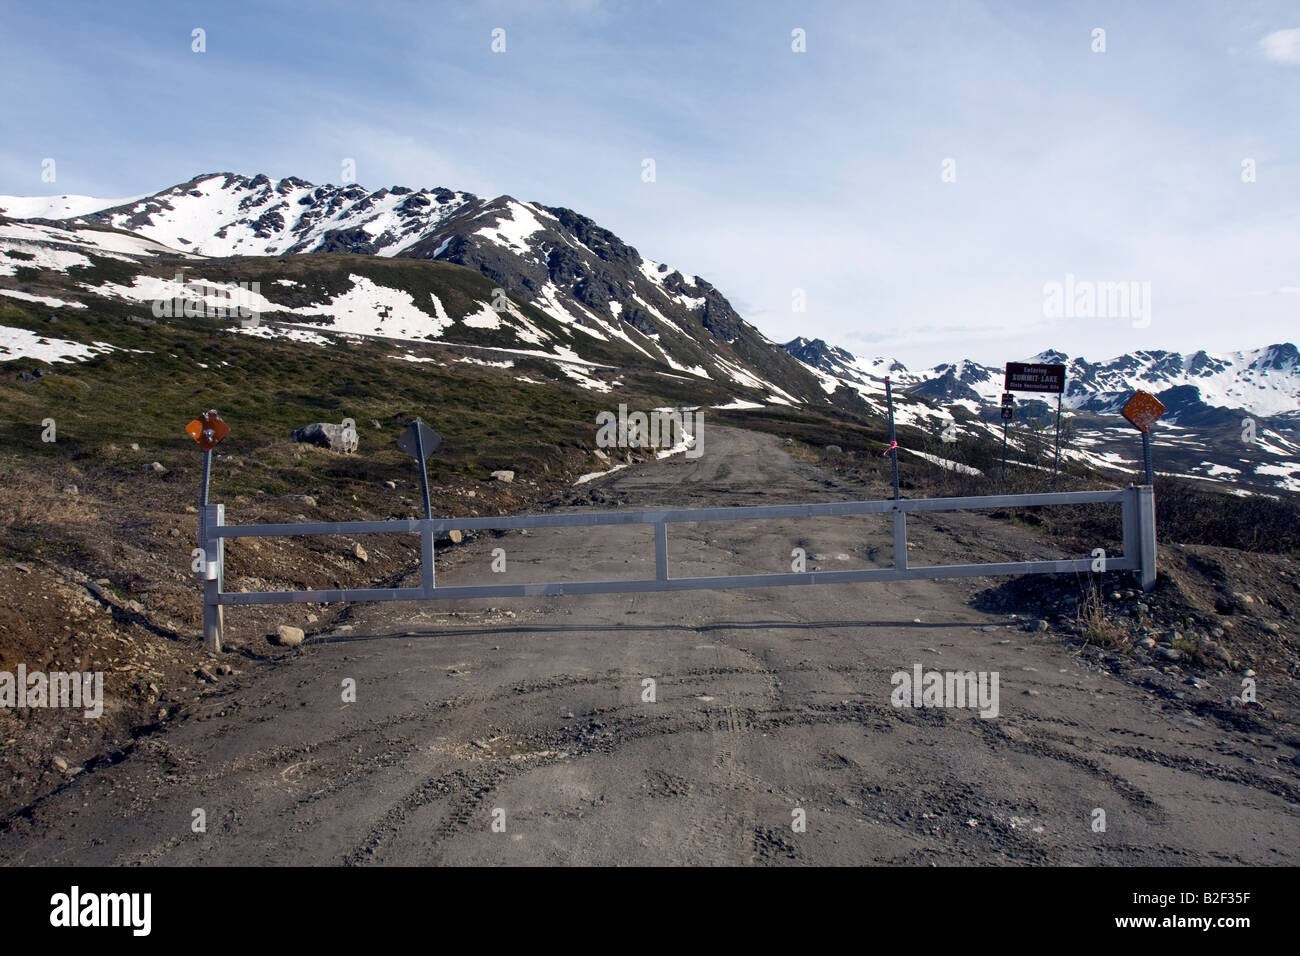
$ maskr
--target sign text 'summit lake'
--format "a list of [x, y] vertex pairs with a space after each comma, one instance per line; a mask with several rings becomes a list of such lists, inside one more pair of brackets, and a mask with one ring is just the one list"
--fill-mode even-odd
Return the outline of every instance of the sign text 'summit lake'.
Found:
[[1061, 364], [1033, 364], [1009, 362], [1006, 364], [1005, 381], [1005, 390], [1011, 392], [1040, 392], [1060, 394], [1064, 391], [1065, 377], [1065, 366]]

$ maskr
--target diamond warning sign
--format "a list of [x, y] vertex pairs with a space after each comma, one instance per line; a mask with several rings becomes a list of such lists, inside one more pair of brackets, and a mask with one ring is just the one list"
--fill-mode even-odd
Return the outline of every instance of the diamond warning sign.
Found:
[[186, 431], [205, 452], [210, 451], [228, 435], [230, 430], [215, 410], [210, 410], [201, 415], [186, 426]]
[[1166, 407], [1152, 394], [1138, 390], [1126, 404], [1121, 411], [1122, 415], [1141, 432], [1149, 432], [1155, 423], [1166, 411]]

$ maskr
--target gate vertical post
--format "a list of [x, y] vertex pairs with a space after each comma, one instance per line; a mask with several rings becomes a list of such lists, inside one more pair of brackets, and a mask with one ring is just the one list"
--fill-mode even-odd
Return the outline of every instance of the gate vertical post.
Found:
[[1122, 545], [1124, 557], [1127, 561], [1133, 561], [1138, 566], [1133, 570], [1140, 575], [1141, 547], [1138, 520], [1138, 493], [1136, 485], [1131, 485], [1124, 490], [1124, 498], [1121, 505], [1122, 529]]
[[211, 651], [220, 652], [222, 648], [224, 617], [220, 597], [224, 581], [224, 538], [213, 536], [210, 530], [224, 525], [224, 504], [207, 504], [201, 513], [200, 542], [204, 563], [204, 598], [203, 617], [204, 643]]
[[893, 520], [893, 538], [894, 566], [896, 570], [906, 570], [908, 566], [906, 522], [906, 513], [896, 507]]
[[432, 597], [435, 586], [435, 560], [436, 552], [434, 531], [426, 526], [421, 529], [421, 585], [425, 597]]
[[660, 581], [668, 581], [667, 558], [667, 526], [665, 522], [656, 522], [654, 526], [655, 532], [655, 547], [656, 579]]
[[1157, 553], [1154, 493], [1152, 485], [1144, 485], [1136, 488], [1137, 533], [1140, 541], [1140, 579], [1142, 590], [1149, 592], [1155, 587], [1157, 573], [1156, 567]]

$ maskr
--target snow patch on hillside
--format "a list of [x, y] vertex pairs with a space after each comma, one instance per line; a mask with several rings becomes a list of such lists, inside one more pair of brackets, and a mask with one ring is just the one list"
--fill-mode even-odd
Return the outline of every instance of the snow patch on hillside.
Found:
[[333, 331], [352, 332], [406, 338], [422, 338], [431, 337], [444, 331], [448, 325], [420, 309], [409, 292], [379, 285], [367, 277], [350, 273], [351, 288], [333, 299], [325, 306], [300, 308], [293, 311], [299, 314], [316, 314], [334, 317], [329, 326]]
[[479, 311], [465, 316], [461, 321], [467, 326], [473, 328], [494, 330], [501, 328], [501, 321], [500, 314], [493, 309], [489, 304], [481, 303]]
[[0, 214], [17, 219], [59, 219], [79, 217], [145, 198], [143, 195], [118, 199], [106, 199], [77, 195], [23, 197], [2, 195], [0, 199]]
[[66, 301], [46, 296], [32, 294], [10, 289], [0, 289], [1, 295], [36, 304], [40, 304], [54, 308], [68, 307], [77, 308], [87, 308], [84, 303], [72, 301]]
[[24, 329], [0, 326], [0, 361], [10, 361], [22, 358], [29, 358], [47, 363], [84, 361], [96, 355], [117, 350], [115, 346], [103, 342], [90, 345], [46, 336]]
[[287, 340], [322, 346], [335, 344], [336, 340], [319, 334], [310, 330], [277, 324], [245, 328], [236, 326], [233, 331], [255, 337], [266, 339], [282, 338]]
[[479, 229], [477, 233], [497, 244], [502, 245], [516, 252], [527, 249], [527, 239], [545, 227], [534, 214], [532, 207], [514, 201], [507, 203], [505, 213], [497, 224]]
[[931, 454], [900, 446], [900, 449], [937, 465], [947, 470], [969, 475], [978, 476], [984, 474], [981, 470], [973, 467], [936, 456]]

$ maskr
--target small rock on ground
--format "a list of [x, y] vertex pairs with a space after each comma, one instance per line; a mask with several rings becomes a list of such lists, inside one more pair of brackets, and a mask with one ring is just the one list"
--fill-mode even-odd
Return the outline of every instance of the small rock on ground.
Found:
[[274, 643], [288, 647], [295, 647], [301, 645], [305, 639], [304, 631], [300, 628], [284, 625], [279, 625]]

